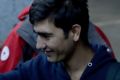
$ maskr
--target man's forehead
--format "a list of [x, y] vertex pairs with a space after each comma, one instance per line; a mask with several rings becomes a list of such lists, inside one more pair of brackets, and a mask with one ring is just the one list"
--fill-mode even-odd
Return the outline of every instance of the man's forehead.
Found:
[[49, 25], [47, 24], [51, 25], [54, 25], [54, 22], [52, 20], [51, 22], [49, 18], [42, 20], [35, 23], [35, 26], [44, 25]]
[[50, 31], [53, 29], [49, 30], [51, 29], [45, 27], [37, 26], [38, 27], [34, 27], [34, 31], [37, 32], [46, 33], [50, 33], [54, 31]]
[[52, 25], [45, 25], [47, 24], [43, 25], [40, 25], [34, 26], [34, 32], [37, 32], [38, 34], [38, 32], [42, 34], [51, 34], [55, 33], [56, 29], [56, 28], [50, 26]]

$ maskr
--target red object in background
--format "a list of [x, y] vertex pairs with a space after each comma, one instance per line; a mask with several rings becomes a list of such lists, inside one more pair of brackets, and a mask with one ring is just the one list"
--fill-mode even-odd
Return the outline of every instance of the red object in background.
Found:
[[29, 6], [25, 8], [24, 8], [18, 16], [18, 19], [22, 21], [26, 18], [26, 15], [28, 15], [30, 8], [30, 6]]
[[[25, 44], [25, 41], [18, 35], [16, 31], [17, 31], [20, 26], [21, 26], [22, 22], [19, 22], [13, 29], [12, 31], [7, 38], [4, 43], [0, 54], [1, 55], [0, 58], [0, 73], [8, 72], [9, 71], [15, 68], [15, 67], [18, 63], [20, 60], [22, 56], [22, 50]], [[7, 49], [8, 50], [5, 49], [6, 47]]]
[[[3, 44], [3, 47], [1, 47], [0, 54], [0, 73], [8, 72], [9, 71], [13, 69], [14, 69], [21, 59], [22, 58], [23, 48], [25, 46], [26, 42], [17, 34], [17, 30], [20, 28], [23, 23], [25, 19], [26, 15], [28, 15], [30, 7], [26, 7], [26, 8], [22, 10], [20, 14], [18, 15], [18, 19], [21, 21], [19, 22], [14, 26], [16, 27], [13, 27], [13, 28], [9, 35]], [[7, 50], [4, 50], [4, 48], [7, 48]], [[7, 56], [7, 58], [5, 57]], [[6, 58], [6, 61], [5, 59]]]

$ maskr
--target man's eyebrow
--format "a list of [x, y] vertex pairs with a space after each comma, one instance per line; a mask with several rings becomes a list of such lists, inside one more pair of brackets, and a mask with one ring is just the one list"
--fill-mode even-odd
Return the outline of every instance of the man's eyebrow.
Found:
[[54, 35], [52, 33], [42, 32], [35, 32], [39, 35], [50, 36]]
[[51, 36], [53, 35], [53, 33], [43, 32], [37, 32], [34, 30], [32, 31], [39, 35]]

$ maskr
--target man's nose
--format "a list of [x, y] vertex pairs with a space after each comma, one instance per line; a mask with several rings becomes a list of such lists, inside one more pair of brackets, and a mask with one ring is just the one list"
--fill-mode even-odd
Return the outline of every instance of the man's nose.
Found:
[[46, 46], [45, 40], [40, 38], [41, 37], [37, 37], [37, 41], [36, 46], [37, 49], [44, 49]]

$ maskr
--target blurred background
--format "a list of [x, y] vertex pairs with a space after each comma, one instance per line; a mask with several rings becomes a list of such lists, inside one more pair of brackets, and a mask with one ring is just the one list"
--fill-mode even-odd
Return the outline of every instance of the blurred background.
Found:
[[[120, 34], [119, 35], [120, 31], [120, 9], [119, 11], [120, 5], [120, 0], [88, 0], [89, 4], [88, 2], [90, 14], [90, 20], [100, 27], [105, 33], [110, 40], [111, 43], [114, 51], [115, 53], [115, 55], [120, 62]], [[17, 16], [22, 9], [27, 6], [31, 4], [32, 0], [0, 0], [0, 41], [3, 42], [6, 38], [14, 25], [19, 21], [17, 18]]]
[[30, 4], [32, 0], [0, 0], [0, 39], [1, 41], [5, 40], [5, 39], [14, 25], [18, 22], [17, 16], [22, 9], [26, 6]]
[[115, 55], [120, 62], [120, 41], [119, 43], [120, 39], [120, 8], [119, 10], [120, 6], [120, 0], [88, 0], [89, 2], [89, 6], [91, 19], [96, 25], [100, 26], [100, 27], [105, 33], [109, 39], [112, 45], [113, 49], [115, 53]]

